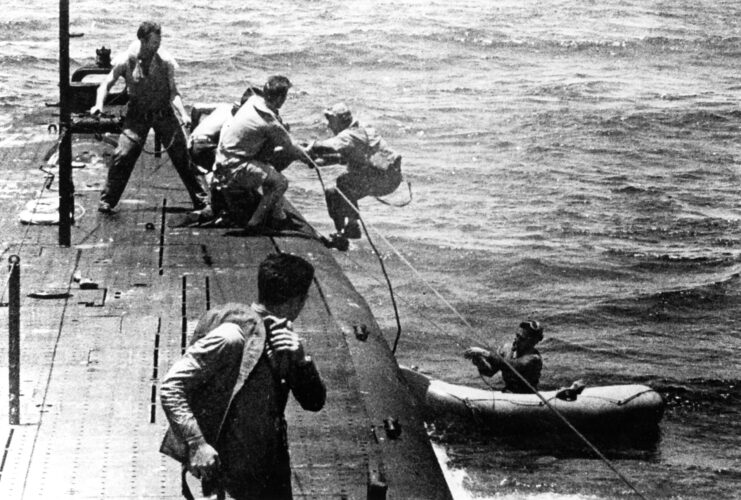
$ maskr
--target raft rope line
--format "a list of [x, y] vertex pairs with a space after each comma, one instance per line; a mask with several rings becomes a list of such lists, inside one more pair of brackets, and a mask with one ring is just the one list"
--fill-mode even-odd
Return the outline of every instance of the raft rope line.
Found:
[[[373, 250], [377, 258], [389, 290], [393, 308], [394, 309], [397, 332], [393, 347], [392, 352], [394, 355], [401, 335], [401, 325], [400, 318], [393, 288], [382, 258], [370, 235], [365, 223], [357, 210], [353, 205], [353, 209], [358, 213], [360, 221], [367, 239]], [[303, 154], [310, 163], [316, 173], [326, 199], [326, 187], [318, 166], [310, 156], [302, 149]], [[348, 199], [341, 190], [336, 189], [346, 201]]]
[[[507, 360], [495, 353], [499, 358], [532, 392], [569, 428], [636, 494], [639, 498], [646, 500], [645, 496], [634, 486], [632, 482], [617, 469], [606, 456], [599, 451], [591, 442], [535, 389]], [[392, 352], [394, 355], [401, 333], [400, 320], [393, 289], [380, 253], [372, 241], [366, 224], [358, 209], [338, 187], [337, 189], [341, 196], [356, 213], [360, 221], [367, 238], [379, 262], [390, 291], [390, 295], [394, 309], [398, 329]], [[465, 317], [424, 279], [421, 275], [377, 229], [376, 233], [394, 252], [422, 281], [431, 291], [457, 315], [475, 336], [475, 331]], [[326, 187], [317, 164], [302, 148], [301, 150], [304, 156], [316, 172], [323, 191], [326, 196]], [[279, 126], [283, 126], [278, 120]]]
[[404, 180], [405, 185], [406, 184], [409, 196], [407, 200], [402, 202], [398, 203], [391, 202], [386, 200], [381, 197], [377, 196], [374, 197], [377, 201], [385, 205], [397, 208], [402, 208], [410, 204], [413, 200], [413, 195], [410, 181]]
[[[599, 449], [559, 412], [553, 405], [518, 372], [514, 368], [505, 358], [501, 357], [498, 353], [494, 353], [532, 392], [570, 429], [641, 499], [646, 500], [646, 498], [627, 477], [623, 475]], [[379, 231], [374, 229], [375, 232], [433, 293], [457, 315], [476, 337], [475, 331], [471, 325], [455, 307], [451, 304], [435, 289], [428, 283], [414, 267]], [[358, 209], [350, 201], [341, 190], [337, 190], [345, 200], [356, 212], [367, 236], [369, 237], [367, 227]], [[372, 248], [381, 262], [383, 262], [375, 246], [371, 243]], [[395, 302], [392, 289], [392, 299], [396, 312]], [[385, 267], [383, 269], [386, 276]], [[398, 311], [397, 313], [397, 323], [398, 321]], [[323, 181], [321, 186], [324, 187]], [[396, 340], [398, 343], [398, 336]]]
[[638, 398], [643, 395], [649, 393], [654, 392], [654, 389], [647, 389], [636, 393], [626, 398], [622, 399], [618, 399], [610, 398], [602, 396], [590, 395], [583, 395], [580, 397], [585, 398], [596, 399], [609, 402], [614, 404], [617, 406], [622, 406], [628, 403], [633, 400]]

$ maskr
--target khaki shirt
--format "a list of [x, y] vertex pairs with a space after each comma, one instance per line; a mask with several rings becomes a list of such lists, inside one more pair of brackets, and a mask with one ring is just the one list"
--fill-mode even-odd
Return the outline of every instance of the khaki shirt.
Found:
[[262, 97], [253, 95], [222, 128], [216, 155], [216, 165], [229, 168], [254, 160], [270, 163], [275, 148], [281, 147], [284, 154], [295, 160], [303, 159], [303, 152], [298, 146], [294, 145], [277, 112], [269, 108]]
[[330, 149], [339, 153], [347, 164], [349, 172], [360, 172], [368, 169], [371, 156], [377, 153], [382, 153], [386, 158], [394, 159], [398, 156], [373, 127], [363, 127], [356, 120], [347, 128], [341, 131], [335, 136], [315, 143], [314, 147], [318, 149]]
[[200, 121], [196, 127], [192, 132], [190, 138], [190, 143], [197, 142], [208, 142], [216, 146], [218, 143], [221, 131], [226, 122], [233, 117], [234, 104], [219, 104], [213, 111]]

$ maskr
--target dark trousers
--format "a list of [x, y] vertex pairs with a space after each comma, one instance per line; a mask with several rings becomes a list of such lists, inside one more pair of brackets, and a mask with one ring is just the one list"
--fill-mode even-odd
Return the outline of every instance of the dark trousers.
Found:
[[189, 151], [192, 162], [206, 172], [212, 172], [214, 168], [216, 148], [217, 146], [212, 143], [207, 144], [201, 143], [195, 143], [191, 146]]
[[111, 207], [115, 207], [118, 203], [127, 184], [137, 160], [142, 150], [151, 127], [159, 135], [171, 161], [187, 190], [195, 209], [200, 209], [208, 204], [208, 192], [205, 178], [190, 161], [187, 149], [185, 135], [173, 112], [165, 112], [148, 119], [144, 117], [127, 115], [124, 124], [108, 173], [106, 183], [101, 196], [101, 201], [108, 203]]
[[400, 160], [385, 171], [369, 169], [358, 171], [349, 171], [342, 174], [336, 179], [336, 185], [327, 189], [326, 194], [328, 212], [334, 223], [337, 231], [341, 231], [345, 227], [355, 223], [358, 219], [358, 200], [368, 196], [385, 196], [396, 190], [400, 184], [402, 179], [400, 164]]

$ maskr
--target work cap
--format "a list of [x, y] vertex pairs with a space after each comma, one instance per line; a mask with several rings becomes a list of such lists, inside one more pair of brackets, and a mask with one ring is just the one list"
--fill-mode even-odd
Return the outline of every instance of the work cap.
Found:
[[535, 339], [539, 341], [543, 339], [543, 329], [539, 322], [534, 320], [529, 320], [520, 323], [520, 327], [525, 335], [528, 337]]
[[336, 117], [340, 119], [351, 121], [352, 119], [352, 114], [348, 106], [341, 102], [336, 104], [331, 107], [324, 110], [324, 115], [327, 117]]

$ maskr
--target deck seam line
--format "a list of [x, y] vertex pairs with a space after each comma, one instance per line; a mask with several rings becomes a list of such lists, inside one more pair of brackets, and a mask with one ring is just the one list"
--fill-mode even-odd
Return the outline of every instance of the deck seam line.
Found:
[[[57, 335], [54, 343], [54, 347], [51, 358], [49, 370], [44, 388], [44, 394], [41, 402], [38, 421], [35, 427], [34, 436], [21, 489], [21, 495], [19, 500], [23, 500], [26, 490], [32, 463], [36, 449], [42, 424], [43, 424], [45, 409], [52, 377], [56, 364], [56, 358], [58, 353], [59, 345], [65, 321], [67, 310], [69, 306], [70, 299], [68, 297], [64, 299], [64, 305], [61, 312]], [[78, 270], [82, 250], [78, 250], [72, 275]], [[71, 290], [71, 278], [67, 285], [67, 291]]]

